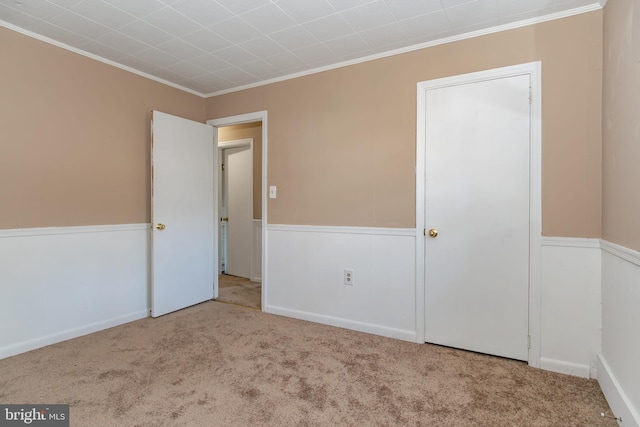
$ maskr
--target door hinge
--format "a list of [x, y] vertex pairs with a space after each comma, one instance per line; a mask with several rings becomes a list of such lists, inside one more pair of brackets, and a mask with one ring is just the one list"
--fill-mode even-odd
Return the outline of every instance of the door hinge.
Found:
[[427, 228], [423, 229], [423, 235], [426, 236], [426, 229]]
[[531, 347], [531, 337], [529, 334], [527, 337], [527, 348], [530, 349]]
[[532, 103], [533, 94], [532, 92], [532, 88], [530, 85], [529, 92], [529, 101], [531, 105]]
[[225, 166], [223, 162], [222, 164], [222, 171], [226, 170], [225, 169]]

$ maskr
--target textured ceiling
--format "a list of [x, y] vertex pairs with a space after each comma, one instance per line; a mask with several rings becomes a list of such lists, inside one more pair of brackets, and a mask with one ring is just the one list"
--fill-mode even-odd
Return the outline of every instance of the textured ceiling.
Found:
[[394, 50], [553, 14], [571, 14], [599, 8], [598, 0], [6, 0], [0, 0], [0, 20], [20, 28], [150, 75], [202, 95], [219, 93], [317, 69], [379, 56]]

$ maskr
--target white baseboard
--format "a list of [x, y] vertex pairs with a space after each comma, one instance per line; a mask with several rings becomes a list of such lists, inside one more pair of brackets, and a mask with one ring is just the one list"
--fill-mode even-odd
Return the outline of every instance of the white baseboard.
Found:
[[573, 363], [541, 357], [540, 362], [540, 368], [544, 370], [586, 378], [590, 378], [593, 372], [589, 365], [579, 364]]
[[598, 364], [599, 376], [598, 381], [608, 403], [612, 410], [615, 417], [621, 418], [619, 425], [623, 427], [640, 427], [640, 416], [633, 406], [632, 402], [623, 390], [603, 355], [598, 355]]
[[142, 310], [140, 311], [87, 325], [86, 325], [25, 341], [16, 343], [0, 348], [0, 359], [12, 356], [39, 348], [99, 331], [127, 323], [145, 318], [149, 316], [149, 310]]
[[2, 293], [0, 301], [0, 357], [5, 357], [148, 316], [149, 305], [149, 224], [123, 224], [116, 225], [38, 228], [0, 231], [0, 265]]
[[377, 335], [406, 341], [415, 342], [416, 338], [415, 331], [411, 331], [401, 330], [363, 322], [329, 316], [313, 313], [273, 306], [266, 306], [263, 310], [267, 313], [279, 315], [318, 323]]

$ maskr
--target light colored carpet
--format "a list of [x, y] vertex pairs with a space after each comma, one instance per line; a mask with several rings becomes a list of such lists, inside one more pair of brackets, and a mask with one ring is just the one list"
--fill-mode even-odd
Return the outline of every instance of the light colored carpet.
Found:
[[248, 280], [250, 279], [227, 275], [219, 275], [219, 284], [218, 301], [230, 303], [259, 310], [261, 309], [261, 283]]
[[245, 285], [249, 283], [258, 283], [256, 282], [252, 282], [247, 278], [235, 276], [225, 274], [221, 274], [218, 276], [219, 280], [219, 288], [224, 288]]
[[599, 413], [610, 411], [596, 382], [530, 368], [524, 363], [425, 344], [415, 344], [277, 316], [212, 301], [155, 319], [148, 318], [10, 358], [0, 360], [0, 403], [71, 403], [71, 426], [336, 426], [616, 426], [615, 421], [600, 418]]

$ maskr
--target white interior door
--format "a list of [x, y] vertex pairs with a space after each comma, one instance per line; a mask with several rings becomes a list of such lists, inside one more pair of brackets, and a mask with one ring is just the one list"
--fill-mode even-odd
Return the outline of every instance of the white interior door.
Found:
[[226, 258], [225, 273], [232, 275], [251, 279], [251, 264], [253, 236], [253, 158], [251, 145], [223, 149], [223, 155], [224, 160], [226, 215], [228, 219], [226, 227]]
[[[425, 221], [427, 233], [425, 248], [425, 341], [433, 343], [522, 360], [528, 360], [529, 221], [530, 75], [521, 75], [426, 90], [426, 144]], [[429, 236], [430, 228], [438, 232], [434, 238]]]
[[214, 228], [216, 213], [214, 209], [214, 139], [212, 126], [154, 111], [152, 115], [152, 306], [152, 316], [155, 317], [208, 300], [212, 299], [217, 268], [216, 254], [214, 248], [215, 233]]

